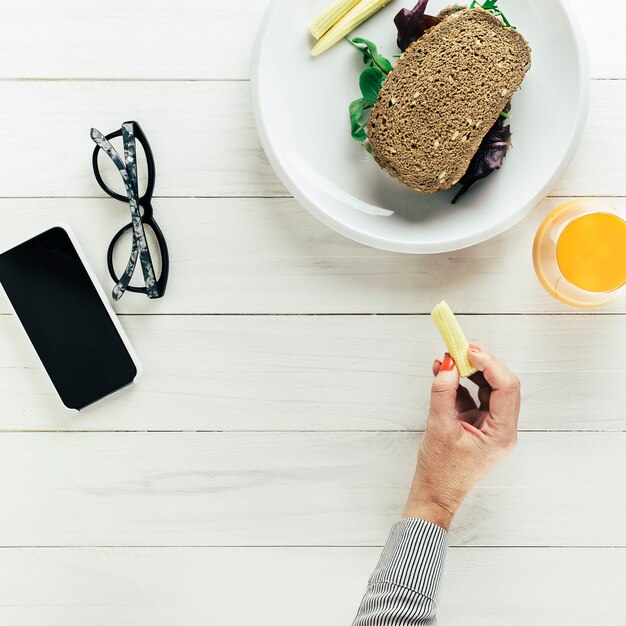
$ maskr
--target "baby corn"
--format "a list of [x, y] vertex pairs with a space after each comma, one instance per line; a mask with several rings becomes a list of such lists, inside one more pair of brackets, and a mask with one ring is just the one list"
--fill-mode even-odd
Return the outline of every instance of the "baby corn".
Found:
[[442, 301], [432, 312], [432, 317], [435, 322], [451, 356], [454, 360], [461, 377], [469, 377], [477, 371], [472, 365], [467, 354], [469, 346], [469, 344], [461, 328], [457, 319], [446, 302]]
[[361, 0], [332, 26], [319, 40], [312, 50], [312, 55], [317, 56], [327, 50], [349, 34], [353, 30], [362, 23], [391, 1], [392, 0]]
[[337, 0], [334, 4], [318, 17], [310, 26], [310, 32], [313, 37], [318, 40], [340, 19], [349, 11], [358, 4], [362, 0]]

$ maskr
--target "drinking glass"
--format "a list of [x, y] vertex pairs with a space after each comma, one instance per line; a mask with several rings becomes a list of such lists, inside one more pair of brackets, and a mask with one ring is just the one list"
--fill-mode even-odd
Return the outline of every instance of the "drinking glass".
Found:
[[554, 209], [543, 222], [538, 231], [534, 242], [533, 253], [534, 267], [539, 281], [554, 298], [573, 307], [586, 308], [604, 306], [624, 293], [626, 282], [626, 215], [607, 202], [594, 199], [586, 199], [569, 202]]

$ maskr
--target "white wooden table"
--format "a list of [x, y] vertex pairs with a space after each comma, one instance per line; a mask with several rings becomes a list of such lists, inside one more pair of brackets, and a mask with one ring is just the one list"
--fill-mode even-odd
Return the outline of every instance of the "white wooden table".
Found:
[[575, 160], [548, 200], [508, 234], [465, 252], [422, 258], [384, 253], [355, 244], [324, 228], [290, 198], [265, 160], [252, 120], [248, 81], [252, 41], [268, 0], [151, 0], [92, 2], [81, 0], [23, 0], [2, 7], [0, 29], [0, 247], [59, 219], [73, 226], [102, 282], [111, 287], [105, 267], [105, 246], [128, 217], [125, 208], [103, 196], [91, 173], [89, 127], [109, 132], [129, 118], [142, 122], [158, 161], [155, 210], [172, 249], [170, 293], [159, 303], [128, 294], [116, 307], [144, 363], [145, 377], [139, 386], [74, 417], [61, 410], [2, 302], [0, 316], [0, 623], [12, 626], [349, 625], [391, 524], [397, 519], [406, 494], [427, 405], [431, 360], [442, 346], [427, 313], [443, 296], [467, 316], [462, 321], [472, 339], [504, 357], [524, 381], [524, 402], [519, 449], [470, 496], [453, 527], [440, 613], [442, 626], [623, 625], [625, 621], [626, 515], [626, 299], [598, 313], [576, 313], [550, 300], [534, 279], [529, 252], [538, 222], [566, 196], [605, 196], [626, 207], [626, 2], [573, 0], [588, 38], [594, 78], [589, 126]]

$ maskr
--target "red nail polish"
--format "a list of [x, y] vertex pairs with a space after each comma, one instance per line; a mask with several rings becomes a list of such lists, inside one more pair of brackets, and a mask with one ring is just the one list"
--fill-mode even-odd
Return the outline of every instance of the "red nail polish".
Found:
[[440, 371], [451, 371], [453, 370], [455, 366], [455, 362], [449, 354], [446, 354], [442, 362], [440, 369]]
[[481, 348], [475, 345], [471, 344], [470, 343], [469, 347], [472, 352], [476, 352], [478, 353], [482, 352]]

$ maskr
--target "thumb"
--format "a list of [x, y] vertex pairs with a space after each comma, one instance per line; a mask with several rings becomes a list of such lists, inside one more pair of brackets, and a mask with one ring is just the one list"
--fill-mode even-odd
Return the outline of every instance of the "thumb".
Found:
[[431, 397], [431, 414], [435, 417], [440, 417], [455, 416], [455, 410], [457, 394], [460, 380], [459, 373], [453, 360], [449, 354], [446, 354], [439, 370], [432, 384]]

